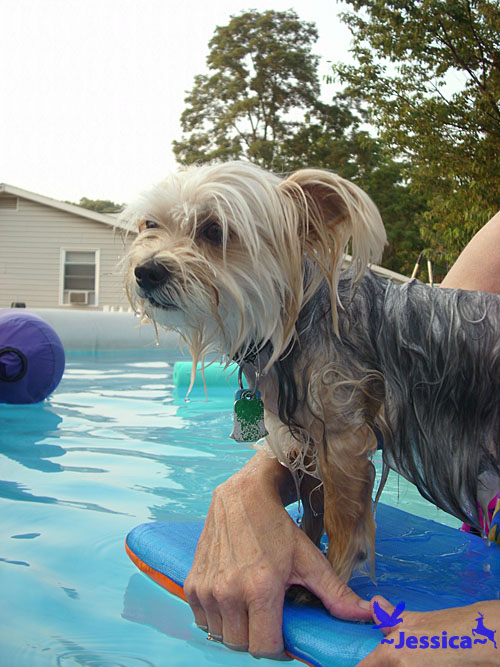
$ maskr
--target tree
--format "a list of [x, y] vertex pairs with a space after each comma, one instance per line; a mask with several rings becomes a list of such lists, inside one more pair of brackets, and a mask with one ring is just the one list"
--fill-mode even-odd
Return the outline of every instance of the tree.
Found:
[[347, 86], [348, 92], [366, 101], [371, 123], [379, 129], [382, 141], [396, 154], [400, 154], [406, 161], [405, 175], [413, 191], [425, 204], [425, 211], [420, 215], [421, 233], [433, 255], [451, 262], [470, 238], [500, 206], [500, 14], [498, 0], [347, 0], [356, 12], [342, 15], [353, 32], [353, 52], [358, 62], [355, 66], [337, 65], [334, 71]]
[[251, 10], [233, 18], [227, 26], [217, 28], [211, 41], [207, 63], [211, 74], [195, 76], [194, 87], [185, 100], [187, 105], [181, 117], [184, 138], [173, 145], [178, 161], [185, 163], [201, 163], [213, 160], [246, 159], [278, 172], [289, 172], [306, 166], [329, 169], [357, 183], [371, 195], [379, 207], [388, 231], [389, 245], [383, 264], [400, 273], [409, 273], [423, 245], [415, 219], [422, 206], [419, 197], [412, 194], [404, 179], [404, 164], [363, 128], [367, 119], [358, 99], [351, 95], [336, 94], [329, 105], [319, 100], [320, 88], [317, 72], [318, 58], [310, 53], [317, 34], [314, 25], [300, 21], [294, 11], [278, 12], [270, 10], [261, 14]]
[[301, 21], [293, 10], [281, 12], [270, 10], [261, 13], [252, 10], [232, 17], [227, 26], [217, 27], [209, 45], [207, 63], [210, 74], [196, 75], [193, 88], [185, 99], [186, 107], [181, 117], [183, 138], [173, 143], [174, 151], [179, 161], [184, 163], [203, 162], [217, 159], [239, 159], [245, 157], [267, 168], [281, 169], [280, 153], [283, 143], [294, 135], [306, 110], [312, 106], [319, 96], [320, 88], [317, 73], [318, 58], [310, 51], [318, 36], [314, 24]]
[[403, 274], [410, 274], [420, 251], [425, 247], [419, 231], [418, 216], [424, 209], [422, 198], [411, 192], [409, 185], [405, 182], [405, 163], [395, 158], [393, 152], [365, 129], [367, 118], [360, 101], [343, 93], [334, 96], [331, 104], [316, 103], [295, 135], [286, 141], [282, 147], [281, 158], [287, 172], [298, 169], [305, 165], [332, 170], [363, 188], [372, 197], [380, 211], [388, 234], [388, 244], [382, 261], [385, 267]]
[[119, 212], [124, 209], [124, 204], [117, 204], [109, 200], [92, 200], [85, 197], [82, 197], [77, 205], [81, 207], [101, 213], [115, 213]]

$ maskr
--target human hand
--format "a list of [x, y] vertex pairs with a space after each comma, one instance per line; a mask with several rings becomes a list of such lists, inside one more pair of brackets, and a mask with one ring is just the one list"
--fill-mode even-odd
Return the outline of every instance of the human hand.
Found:
[[[486, 601], [467, 606], [428, 612], [405, 612], [401, 614], [403, 621], [393, 628], [383, 628], [385, 639], [394, 642], [380, 644], [360, 663], [358, 667], [374, 667], [419, 666], [433, 667], [475, 665], [487, 666], [500, 664], [500, 640], [496, 635], [492, 635], [495, 641], [481, 634], [473, 634], [472, 629], [476, 630], [477, 619], [484, 614], [484, 625], [493, 632], [500, 627], [500, 601]], [[371, 600], [372, 608], [375, 601], [389, 614], [393, 614], [394, 606], [382, 597], [376, 596]], [[433, 637], [439, 638], [439, 647], [432, 648]], [[409, 644], [417, 644], [414, 648], [408, 647], [409, 637], [416, 637]], [[374, 613], [373, 618], [378, 625], [378, 619]], [[499, 648], [495, 648], [495, 642]]]
[[288, 474], [279, 463], [260, 452], [242, 470], [215, 490], [204, 528], [198, 544], [193, 565], [184, 585], [184, 592], [193, 612], [198, 626], [223, 639], [224, 644], [233, 650], [248, 651], [256, 657], [288, 659], [284, 651], [282, 631], [282, 620], [285, 591], [293, 584], [302, 585], [315, 594], [332, 614], [340, 618], [352, 620], [371, 620], [369, 605], [359, 606], [363, 601], [336, 576], [324, 555], [297, 526], [285, 510], [280, 495], [278, 476]]

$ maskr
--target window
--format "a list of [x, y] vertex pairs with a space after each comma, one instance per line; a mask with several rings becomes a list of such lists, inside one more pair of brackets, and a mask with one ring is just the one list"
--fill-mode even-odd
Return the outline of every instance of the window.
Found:
[[98, 251], [94, 250], [77, 251], [75, 250], [62, 250], [62, 303], [66, 305], [97, 306], [97, 299], [98, 259]]

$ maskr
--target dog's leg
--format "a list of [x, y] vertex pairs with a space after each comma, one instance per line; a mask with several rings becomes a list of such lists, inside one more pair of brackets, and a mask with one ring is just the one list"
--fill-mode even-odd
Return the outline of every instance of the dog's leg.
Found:
[[374, 449], [373, 436], [370, 427], [364, 426], [351, 433], [326, 435], [326, 447], [319, 445], [319, 458], [324, 490], [324, 519], [325, 529], [329, 540], [328, 559], [336, 573], [343, 581], [347, 582], [354, 567], [359, 566], [368, 561], [370, 574], [374, 575], [374, 554], [375, 524], [372, 512], [372, 494], [375, 472], [368, 455]]
[[303, 511], [301, 523], [301, 528], [314, 543], [318, 545], [324, 530], [323, 521], [323, 496], [321, 480], [314, 476], [315, 470], [317, 465], [314, 453], [309, 447], [304, 455], [301, 451], [302, 446], [300, 442], [293, 437], [288, 426], [282, 423], [278, 416], [269, 410], [265, 410], [264, 416], [268, 435], [266, 439], [266, 449], [276, 456], [281, 462], [292, 470], [297, 470], [296, 479], [300, 479], [297, 490], [300, 495]]
[[[324, 531], [323, 512], [323, 486], [319, 479], [305, 474], [300, 483], [300, 492], [302, 507], [302, 517], [300, 527], [313, 542], [318, 546]], [[299, 604], [314, 603], [321, 604], [318, 598], [304, 587], [299, 585], [293, 585], [287, 591], [287, 596], [295, 602]]]
[[300, 485], [300, 493], [302, 506], [303, 510], [301, 524], [301, 528], [312, 541], [318, 546], [324, 531], [323, 510], [324, 503], [323, 498], [323, 487], [321, 482], [316, 478], [305, 474]]

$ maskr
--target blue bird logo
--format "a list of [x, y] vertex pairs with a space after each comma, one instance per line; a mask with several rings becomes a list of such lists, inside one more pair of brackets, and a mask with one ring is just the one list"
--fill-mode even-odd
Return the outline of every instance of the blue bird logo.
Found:
[[387, 613], [376, 601], [374, 601], [373, 608], [379, 624], [371, 627], [376, 628], [388, 628], [393, 627], [399, 623], [404, 620], [398, 615], [404, 610], [405, 606], [405, 602], [403, 601], [398, 604], [394, 610], [392, 614]]

